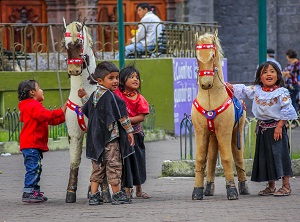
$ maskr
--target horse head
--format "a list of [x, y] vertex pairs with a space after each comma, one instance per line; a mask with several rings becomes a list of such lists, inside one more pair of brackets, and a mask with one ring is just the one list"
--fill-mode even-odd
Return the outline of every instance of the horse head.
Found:
[[214, 34], [205, 33], [205, 34], [200, 36], [197, 40], [196, 49], [196, 55], [198, 66], [198, 82], [197, 82], [200, 88], [204, 90], [207, 90], [213, 87], [213, 85], [215, 77], [215, 72], [217, 72], [219, 68], [218, 67], [217, 63], [221, 62], [220, 58], [223, 56], [222, 51], [217, 34], [217, 29]]
[[71, 75], [77, 76], [81, 74], [84, 68], [86, 68], [89, 64], [89, 58], [85, 51], [88, 49], [92, 50], [91, 47], [91, 38], [89, 34], [88, 35], [88, 30], [84, 23], [79, 22], [77, 21], [73, 21], [73, 22], [69, 24], [66, 26], [64, 21], [65, 28], [64, 45], [66, 49], [68, 58], [67, 57], [68, 70], [68, 74]]

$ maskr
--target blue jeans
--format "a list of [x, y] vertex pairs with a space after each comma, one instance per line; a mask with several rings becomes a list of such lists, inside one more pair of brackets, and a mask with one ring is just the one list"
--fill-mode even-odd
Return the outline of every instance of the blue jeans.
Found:
[[[127, 58], [130, 53], [134, 53], [135, 51], [135, 47], [137, 48], [136, 49], [137, 53], [141, 53], [145, 52], [145, 47], [141, 44], [143, 43], [137, 42], [139, 43], [136, 43], [136, 46], [135, 45], [135, 44], [131, 44], [126, 46], [125, 47], [125, 58]], [[152, 51], [154, 50], [154, 46], [147, 46], [148, 50]], [[117, 53], [115, 59], [119, 60], [119, 53]]]
[[42, 160], [42, 153], [40, 150], [36, 149], [27, 148], [22, 150], [24, 161], [24, 165], [26, 170], [24, 183], [24, 187], [23, 192], [32, 193], [35, 189], [35, 191], [40, 192], [40, 187], [38, 184], [40, 180], [40, 176], [42, 171], [41, 158]]

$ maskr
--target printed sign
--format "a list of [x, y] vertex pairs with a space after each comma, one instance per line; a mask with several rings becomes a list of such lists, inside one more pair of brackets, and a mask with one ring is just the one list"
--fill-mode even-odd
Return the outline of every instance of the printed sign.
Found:
[[[197, 62], [195, 58], [173, 58], [173, 70], [174, 92], [174, 117], [175, 135], [180, 136], [180, 124], [184, 117], [184, 114], [191, 115], [191, 109], [192, 103], [196, 96], [198, 91], [198, 85], [196, 84], [197, 78], [198, 73], [195, 72], [198, 67]], [[222, 68], [225, 82], [227, 80], [227, 59], [223, 59], [222, 64]]]

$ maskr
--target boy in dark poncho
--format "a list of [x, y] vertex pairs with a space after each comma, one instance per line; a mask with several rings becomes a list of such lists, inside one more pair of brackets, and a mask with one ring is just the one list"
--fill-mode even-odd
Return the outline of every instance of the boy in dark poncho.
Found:
[[133, 129], [127, 115], [125, 102], [113, 93], [118, 88], [119, 82], [119, 70], [113, 63], [104, 61], [98, 64], [94, 73], [91, 77], [91, 81], [97, 81], [97, 89], [92, 94], [89, 99], [82, 108], [82, 112], [88, 117], [88, 124], [86, 144], [86, 157], [92, 160], [92, 173], [90, 178], [91, 186], [91, 195], [89, 201], [89, 205], [98, 205], [103, 203], [98, 190], [99, 184], [103, 182], [104, 178], [107, 177], [108, 182], [111, 186], [113, 194], [112, 197], [112, 204], [131, 203], [131, 200], [120, 189], [122, 170], [122, 160], [132, 154], [134, 151], [132, 146], [134, 145]]

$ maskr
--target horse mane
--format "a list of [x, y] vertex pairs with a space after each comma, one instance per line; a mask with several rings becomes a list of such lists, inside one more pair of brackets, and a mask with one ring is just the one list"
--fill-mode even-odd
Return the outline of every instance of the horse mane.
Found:
[[220, 43], [220, 39], [215, 35], [210, 33], [206, 33], [204, 34], [199, 36], [198, 41], [197, 39], [198, 44], [200, 42], [205, 43], [203, 42], [207, 43], [210, 42], [211, 39], [216, 46], [216, 57], [220, 59], [222, 59], [224, 56], [223, 50]]
[[[72, 35], [72, 42], [75, 42], [77, 38], [77, 34], [79, 33], [78, 29], [82, 29], [82, 23], [78, 22], [79, 21], [75, 21], [71, 23], [66, 27], [68, 27]], [[90, 28], [89, 28], [85, 25], [84, 24], [85, 34], [86, 32], [86, 37], [89, 42], [92, 48], [93, 42], [90, 32]]]

